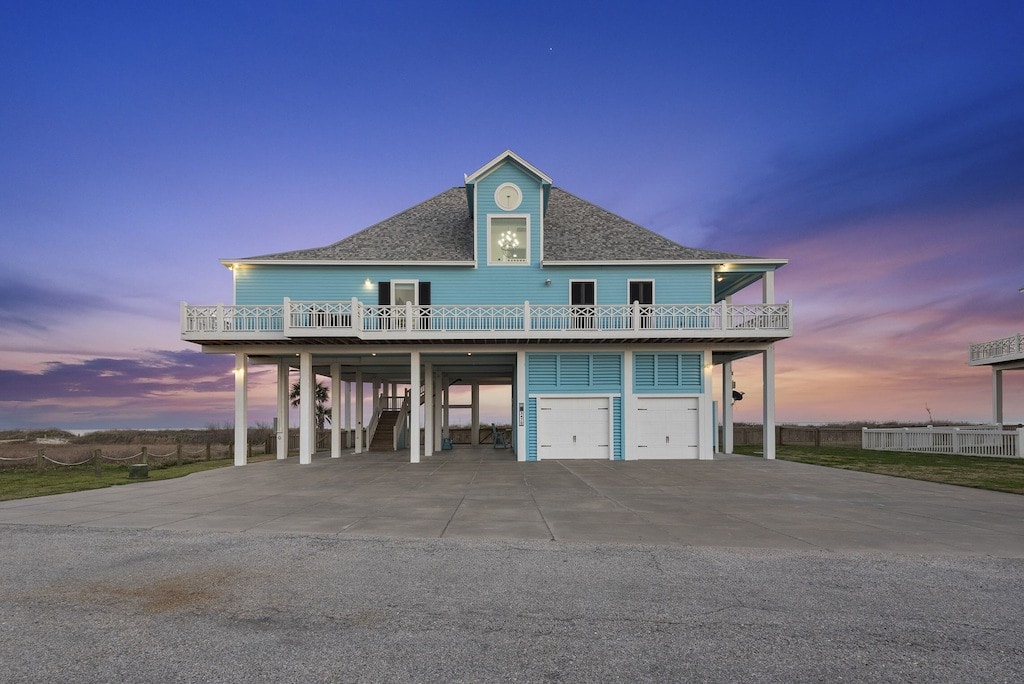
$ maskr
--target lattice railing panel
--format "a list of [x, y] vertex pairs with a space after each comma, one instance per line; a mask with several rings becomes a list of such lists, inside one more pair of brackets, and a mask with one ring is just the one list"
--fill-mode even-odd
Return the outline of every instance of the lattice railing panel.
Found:
[[243, 306], [224, 306], [224, 332], [259, 332], [282, 331], [283, 307], [279, 305]]
[[185, 333], [211, 333], [219, 331], [218, 322], [218, 312], [220, 307], [214, 305], [212, 306], [188, 306], [184, 307], [183, 312], [182, 331]]
[[352, 305], [351, 301], [339, 302], [302, 302], [290, 301], [289, 306], [289, 327], [301, 329], [338, 328], [352, 328]]
[[790, 328], [790, 308], [788, 304], [736, 304], [727, 306], [728, 325], [729, 329], [738, 330], [754, 329], [763, 330], [786, 330]]
[[990, 359], [995, 359], [1007, 357], [1012, 357], [1024, 354], [1024, 335], [1019, 334], [1009, 337], [983, 343], [976, 344], [972, 344], [970, 348], [970, 361], [982, 361]]

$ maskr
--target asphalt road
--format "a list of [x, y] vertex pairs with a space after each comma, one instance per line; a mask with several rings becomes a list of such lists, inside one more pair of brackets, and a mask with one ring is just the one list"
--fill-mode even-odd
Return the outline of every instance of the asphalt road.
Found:
[[355, 538], [336, 535], [80, 528], [0, 524], [0, 679], [5, 682], [618, 681], [880, 681], [1017, 682], [1024, 679], [1024, 559], [963, 555], [905, 555], [856, 551], [816, 551], [458, 539]]

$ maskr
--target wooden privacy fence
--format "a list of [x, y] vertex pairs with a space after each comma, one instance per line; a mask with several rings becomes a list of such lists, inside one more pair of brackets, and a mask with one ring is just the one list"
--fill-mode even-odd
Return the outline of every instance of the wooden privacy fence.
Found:
[[[802, 426], [787, 426], [777, 425], [775, 429], [775, 441], [777, 446], [787, 445], [796, 446], [828, 446], [859, 447], [861, 443], [861, 428]], [[762, 445], [763, 429], [761, 425], [735, 425], [734, 430], [734, 445], [739, 446]], [[719, 425], [719, 445], [723, 444], [722, 429]]]
[[914, 452], [1011, 458], [1024, 458], [1024, 427], [1011, 430], [985, 427], [910, 427], [906, 428], [862, 429], [862, 448], [869, 450]]

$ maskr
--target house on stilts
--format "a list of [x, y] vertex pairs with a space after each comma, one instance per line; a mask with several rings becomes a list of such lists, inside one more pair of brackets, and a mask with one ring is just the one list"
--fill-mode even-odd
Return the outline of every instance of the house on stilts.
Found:
[[[181, 305], [181, 337], [208, 352], [235, 355], [235, 464], [246, 463], [249, 366], [268, 363], [277, 367], [277, 425], [288, 425], [290, 373], [297, 370], [299, 381], [299, 463], [310, 463], [315, 451], [314, 389], [319, 377], [329, 382], [333, 416], [330, 455], [338, 458], [345, 447], [407, 449], [411, 462], [420, 462], [445, 446], [446, 417], [453, 386], [468, 387], [475, 440], [479, 437], [480, 386], [499, 384], [511, 387], [509, 444], [517, 459], [711, 459], [715, 451], [716, 403], [724, 426], [721, 451], [732, 452], [732, 362], [757, 354], [763, 367], [764, 457], [774, 458], [775, 343], [792, 336], [792, 304], [775, 302], [774, 274], [787, 261], [685, 247], [556, 187], [545, 173], [508, 150], [465, 177], [463, 183], [347, 238], [321, 247], [221, 261], [233, 271], [234, 301], [231, 305]], [[343, 401], [354, 422], [353, 445], [344, 444]], [[733, 303], [734, 294], [755, 287], [757, 303]], [[278, 458], [289, 454], [288, 430], [278, 432]], [[720, 373], [720, 403], [712, 393], [713, 373]]]

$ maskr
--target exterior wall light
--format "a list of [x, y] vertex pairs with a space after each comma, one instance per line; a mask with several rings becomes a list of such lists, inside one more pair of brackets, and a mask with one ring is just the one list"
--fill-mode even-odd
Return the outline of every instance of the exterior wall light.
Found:
[[552, 281], [551, 280], [550, 278], [549, 278], [545, 280], [545, 286], [550, 286]]
[[363, 283], [365, 289], [372, 289], [373, 284], [371, 280], [368, 276], [364, 281], [364, 285]]

